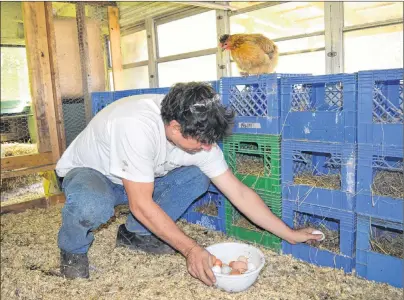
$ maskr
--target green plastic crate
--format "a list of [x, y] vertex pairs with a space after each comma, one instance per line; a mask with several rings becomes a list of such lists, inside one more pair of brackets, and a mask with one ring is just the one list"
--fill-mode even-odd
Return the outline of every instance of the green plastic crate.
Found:
[[[233, 216], [242, 216], [240, 212], [226, 199], [225, 208], [226, 206], [226, 233], [230, 236], [234, 237], [241, 240], [259, 244], [265, 247], [270, 248], [280, 253], [281, 245], [281, 239], [278, 237], [264, 230], [259, 228], [252, 224], [256, 229], [252, 229], [246, 228], [233, 224]], [[281, 196], [274, 193], [262, 191], [256, 191], [264, 201], [275, 215], [281, 218], [282, 212], [282, 201]]]
[[[246, 185], [256, 190], [269, 191], [279, 194], [281, 194], [281, 182], [280, 163], [281, 159], [280, 148], [280, 136], [270, 135], [237, 134], [236, 134], [234, 134], [224, 139], [223, 144], [223, 151], [226, 160], [236, 177]], [[250, 155], [262, 157], [263, 167], [262, 175], [258, 176], [241, 173], [237, 161], [238, 155]]]

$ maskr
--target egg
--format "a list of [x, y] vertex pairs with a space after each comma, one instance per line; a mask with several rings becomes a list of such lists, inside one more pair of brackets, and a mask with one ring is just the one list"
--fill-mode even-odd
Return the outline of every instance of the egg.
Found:
[[322, 235], [322, 238], [319, 240], [317, 241], [323, 241], [325, 238], [325, 234], [322, 232], [318, 230], [314, 230], [312, 233], [312, 234], [317, 235]]
[[222, 261], [220, 259], [216, 259], [215, 264], [214, 262], [214, 266], [217, 266], [222, 267]]
[[240, 261], [247, 263], [248, 263], [248, 258], [244, 256], [239, 256], [237, 260]]
[[248, 272], [252, 272], [252, 271], [256, 270], [256, 268], [254, 264], [252, 263], [248, 263]]
[[222, 268], [219, 266], [214, 266], [213, 268], [212, 266], [212, 270], [214, 273], [221, 274], [222, 272]]
[[242, 273], [245, 273], [243, 272], [247, 271], [248, 267], [246, 263], [241, 261], [236, 261], [231, 265], [232, 269], [234, 269], [238, 270]]
[[236, 269], [232, 269], [230, 273], [230, 275], [239, 275], [242, 273], [240, 271]]
[[233, 270], [228, 266], [229, 265], [223, 264], [221, 269], [221, 273], [226, 275], [231, 274], [229, 273]]

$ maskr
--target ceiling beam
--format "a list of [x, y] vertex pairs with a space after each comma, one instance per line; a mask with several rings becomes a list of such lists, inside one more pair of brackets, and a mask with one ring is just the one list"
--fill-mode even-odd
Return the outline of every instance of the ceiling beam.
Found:
[[224, 10], [237, 11], [237, 8], [231, 6], [227, 4], [222, 4], [211, 2], [197, 2], [191, 1], [193, 2], [172, 2], [174, 3], [190, 5], [195, 6], [203, 7], [213, 9]]

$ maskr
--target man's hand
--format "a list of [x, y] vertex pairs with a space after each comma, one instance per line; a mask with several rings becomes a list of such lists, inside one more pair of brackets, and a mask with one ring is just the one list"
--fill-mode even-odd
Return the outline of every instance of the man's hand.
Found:
[[294, 230], [293, 231], [292, 237], [290, 241], [288, 241], [292, 244], [303, 243], [309, 241], [317, 241], [323, 238], [321, 234], [312, 234], [312, 233], [315, 229], [308, 227], [309, 228], [305, 228]]
[[213, 257], [208, 251], [201, 247], [197, 245], [190, 249], [190, 250], [186, 256], [187, 266], [188, 271], [193, 277], [198, 279], [205, 283], [206, 285], [211, 286], [217, 281], [214, 275], [212, 270], [213, 264]]

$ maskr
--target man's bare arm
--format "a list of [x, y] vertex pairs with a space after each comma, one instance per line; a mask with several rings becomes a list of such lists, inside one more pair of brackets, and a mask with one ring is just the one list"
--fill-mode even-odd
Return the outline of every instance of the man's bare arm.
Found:
[[211, 180], [225, 196], [244, 214], [253, 222], [264, 229], [293, 244], [300, 242], [304, 242], [310, 239], [320, 239], [322, 235], [313, 235], [310, 233], [314, 230], [310, 228], [296, 231], [290, 228], [279, 218], [271, 212], [271, 211], [257, 193], [242, 183], [234, 176], [230, 170], [228, 170], [223, 174]]
[[197, 243], [182, 232], [171, 218], [153, 201], [152, 196], [154, 188], [154, 183], [138, 183], [123, 179], [123, 183], [128, 196], [130, 210], [137, 220], [156, 235], [184, 255], [187, 259], [188, 270], [191, 275], [199, 279], [209, 286], [216, 280], [211, 269], [212, 265], [211, 256], [204, 248], [200, 247]]

